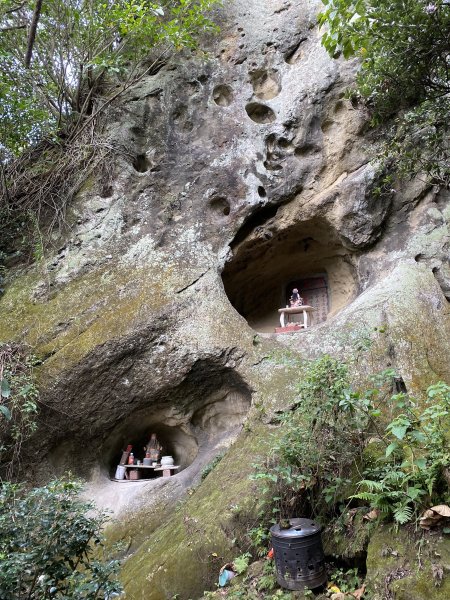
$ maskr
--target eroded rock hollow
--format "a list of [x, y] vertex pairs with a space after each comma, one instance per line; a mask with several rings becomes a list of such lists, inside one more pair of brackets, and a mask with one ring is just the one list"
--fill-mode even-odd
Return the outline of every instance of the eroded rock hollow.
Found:
[[[321, 45], [316, 20], [319, 2], [231, 0], [217, 13], [222, 33], [209, 41], [207, 58], [175, 54], [158, 72], [139, 83], [108, 113], [108, 136], [125, 151], [112, 158], [107, 174], [93, 174], [69, 210], [69, 231], [38, 265], [11, 271], [0, 304], [0, 339], [26, 341], [42, 361], [38, 374], [43, 397], [38, 432], [24, 450], [21, 476], [36, 484], [68, 470], [88, 480], [87, 494], [118, 517], [110, 535], [129, 547], [122, 573], [128, 599], [196, 598], [215, 583], [219, 566], [212, 558], [233, 559], [246, 515], [256, 515], [256, 491], [249, 477], [254, 461], [264, 460], [274, 415], [292, 400], [300, 373], [272, 359], [287, 346], [305, 359], [327, 352], [347, 359], [359, 341], [382, 329], [371, 356], [372, 368], [395, 368], [408, 390], [420, 392], [439, 379], [450, 381], [449, 262], [449, 193], [416, 181], [400, 183], [382, 198], [376, 193], [375, 146], [367, 132], [367, 114], [344, 97], [358, 64], [330, 59]], [[140, 448], [154, 430], [182, 468], [175, 477], [121, 485], [110, 480], [120, 454], [128, 442]], [[313, 305], [320, 289], [322, 308], [313, 318], [311, 327], [297, 334], [275, 335], [279, 312], [296, 284]], [[201, 471], [218, 455], [226, 454], [213, 474], [201, 483]]]

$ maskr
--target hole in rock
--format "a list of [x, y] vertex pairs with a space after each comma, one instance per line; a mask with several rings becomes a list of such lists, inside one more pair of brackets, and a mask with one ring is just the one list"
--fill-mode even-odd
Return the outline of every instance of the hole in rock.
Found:
[[302, 57], [302, 46], [304, 42], [305, 42], [307, 38], [303, 38], [289, 49], [285, 56], [285, 62], [290, 65], [294, 64], [299, 61]]
[[405, 383], [402, 377], [400, 376], [395, 376], [394, 379], [394, 391], [399, 394], [401, 393], [406, 395], [408, 391]]
[[[114, 191], [112, 185], [104, 184], [101, 188], [99, 196], [104, 199], [108, 198], [112, 196]], [[96, 211], [96, 212], [100, 212], [100, 209]]]
[[292, 142], [285, 138], [282, 137], [278, 139], [278, 143], [279, 147], [285, 149], [289, 149], [289, 151], [292, 147]]
[[148, 171], [149, 167], [149, 162], [147, 158], [146, 154], [141, 154], [137, 155], [133, 162], [133, 166], [136, 171], [142, 173], [144, 173]]
[[[195, 437], [186, 433], [181, 427], [169, 426], [163, 423], [151, 423], [142, 418], [137, 422], [130, 421], [125, 429], [115, 432], [114, 442], [106, 456], [107, 460], [106, 466], [110, 476], [114, 477], [118, 465], [122, 456], [122, 452], [128, 445], [132, 445], [132, 451], [136, 460], [143, 461], [146, 455], [146, 449], [152, 434], [156, 434], [156, 439], [162, 448], [160, 456], [172, 456], [175, 465], [180, 467], [177, 472], [185, 468], [192, 463], [198, 453], [198, 445]], [[142, 469], [141, 479], [149, 479], [155, 477], [159, 474], [152, 469]]]
[[278, 171], [283, 169], [282, 165], [279, 164], [271, 161], [266, 160], [266, 161], [263, 162], [263, 166], [264, 166], [266, 170], [271, 171]]
[[280, 93], [281, 89], [277, 72], [273, 70], [268, 71], [264, 70], [258, 70], [251, 73], [250, 77], [254, 92], [257, 97], [263, 100], [269, 100], [275, 98]]
[[276, 116], [273, 110], [269, 107], [263, 104], [252, 102], [246, 105], [245, 109], [249, 117], [255, 122], [261, 124], [265, 124], [274, 122], [276, 120]]
[[295, 150], [295, 156], [300, 157], [308, 156], [309, 155], [319, 151], [320, 150], [316, 145], [307, 143], [302, 146], [296, 147]]
[[213, 99], [216, 104], [223, 107], [226, 107], [230, 105], [233, 99], [233, 91], [230, 85], [222, 84], [215, 87], [213, 91]]
[[[261, 211], [267, 218], [258, 220], [258, 213], [248, 220], [237, 234], [233, 244], [233, 257], [226, 265], [222, 275], [225, 290], [233, 306], [248, 322], [251, 327], [260, 332], [274, 332], [274, 328], [280, 326], [278, 309], [288, 306], [295, 287], [304, 301], [315, 309], [308, 313], [308, 326], [317, 325], [344, 307], [357, 295], [357, 284], [355, 272], [348, 249], [344, 248], [337, 235], [330, 225], [318, 219], [297, 223], [281, 231], [276, 230], [276, 211]], [[289, 316], [292, 323], [303, 324], [303, 313]]]
[[228, 201], [225, 197], [214, 197], [209, 202], [211, 209], [219, 216], [223, 216], [221, 215], [228, 216], [231, 211], [230, 205]]
[[[227, 447], [227, 443], [239, 430], [250, 407], [251, 393], [246, 384], [236, 372], [210, 360], [199, 360], [194, 364], [184, 380], [178, 386], [169, 389], [158, 395], [157, 399], [146, 399], [146, 405], [126, 416], [118, 418], [117, 424], [108, 432], [98, 453], [101, 462], [100, 467], [104, 475], [114, 478], [123, 451], [131, 444], [135, 460], [143, 461], [146, 455], [146, 448], [153, 432], [162, 448], [161, 456], [172, 456], [178, 469], [171, 474], [177, 474], [187, 468], [199, 457], [200, 462], [206, 458], [212, 460], [218, 452], [217, 447]], [[140, 469], [140, 479], [153, 479], [161, 476], [161, 472], [150, 469]], [[61, 448], [58, 453], [67, 457], [67, 449]], [[90, 451], [87, 446], [85, 452]]]
[[258, 186], [257, 192], [258, 190], [258, 194], [261, 198], [265, 198], [267, 195], [265, 188], [262, 186]]

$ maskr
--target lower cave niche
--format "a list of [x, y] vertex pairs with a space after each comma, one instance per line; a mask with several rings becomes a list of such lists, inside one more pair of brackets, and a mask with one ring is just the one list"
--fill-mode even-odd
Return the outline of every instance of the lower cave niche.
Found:
[[[261, 333], [272, 333], [280, 324], [278, 310], [289, 305], [289, 299], [294, 288], [298, 289], [306, 304], [311, 305], [315, 310], [309, 314], [309, 326], [317, 325], [336, 313], [353, 300], [357, 292], [356, 270], [353, 264], [353, 257], [330, 225], [322, 219], [317, 219], [296, 223], [280, 231], [276, 231], [276, 216], [269, 216], [268, 220], [248, 232], [248, 225], [245, 238], [238, 232], [236, 236], [237, 243], [233, 246], [233, 257], [226, 265], [222, 275], [225, 291], [234, 308], [244, 317], [252, 328]], [[290, 316], [292, 322], [303, 322], [303, 314]]]
[[[131, 445], [135, 460], [143, 461], [146, 455], [145, 447], [149, 442], [151, 434], [155, 434], [159, 443], [162, 447], [162, 456], [172, 456], [177, 469], [171, 471], [170, 475], [176, 475], [213, 451], [216, 446], [225, 447], [234, 432], [239, 431], [245, 418], [251, 403], [251, 393], [236, 373], [229, 369], [224, 369], [220, 374], [216, 372], [208, 372], [203, 361], [198, 362], [180, 388], [172, 391], [171, 400], [166, 399], [155, 402], [128, 415], [110, 431], [100, 450], [101, 461], [100, 469], [105, 476], [114, 480], [124, 451]], [[149, 480], [164, 475], [168, 475], [167, 471], [154, 470], [147, 465], [135, 465], [139, 472], [139, 479]], [[130, 465], [119, 471], [121, 481], [124, 469], [127, 473], [132, 470]]]
[[[140, 424], [130, 429], [130, 423], [122, 432], [115, 435], [115, 439], [106, 457], [109, 474], [111, 478], [115, 478], [117, 467], [120, 462], [125, 449], [130, 445], [135, 459], [142, 463], [146, 455], [146, 448], [152, 434], [156, 434], [157, 440], [162, 447], [161, 456], [171, 456], [174, 460], [174, 465], [179, 467], [174, 473], [184, 469], [192, 463], [198, 453], [198, 445], [195, 437], [185, 432], [182, 427], [170, 426], [163, 423], [151, 423], [147, 424], [144, 419]], [[152, 468], [147, 468], [140, 465], [136, 465], [139, 472], [140, 479], [151, 479], [159, 476], [161, 472]], [[161, 465], [159, 459], [157, 467]]]

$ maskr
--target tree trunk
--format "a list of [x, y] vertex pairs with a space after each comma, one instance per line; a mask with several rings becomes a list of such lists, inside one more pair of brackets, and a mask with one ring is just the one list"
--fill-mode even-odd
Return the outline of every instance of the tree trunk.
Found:
[[42, 4], [43, 0], [36, 0], [36, 4], [34, 10], [32, 20], [28, 37], [27, 47], [24, 64], [27, 69], [30, 67], [33, 50], [34, 45], [35, 41], [37, 28], [41, 12]]

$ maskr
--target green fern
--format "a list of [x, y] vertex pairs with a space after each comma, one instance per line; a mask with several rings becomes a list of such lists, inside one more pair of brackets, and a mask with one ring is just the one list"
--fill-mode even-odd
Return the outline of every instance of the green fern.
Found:
[[361, 480], [358, 485], [360, 487], [366, 487], [369, 492], [373, 493], [378, 492], [382, 492], [384, 491], [386, 487], [384, 482], [382, 481], [366, 480]]
[[412, 519], [414, 512], [410, 505], [403, 505], [397, 506], [393, 512], [393, 517], [396, 522], [402, 525], [408, 522]]
[[352, 499], [357, 499], [365, 501], [371, 503], [371, 505], [374, 505], [379, 497], [379, 495], [377, 494], [372, 493], [368, 492], [360, 492], [349, 497]]

